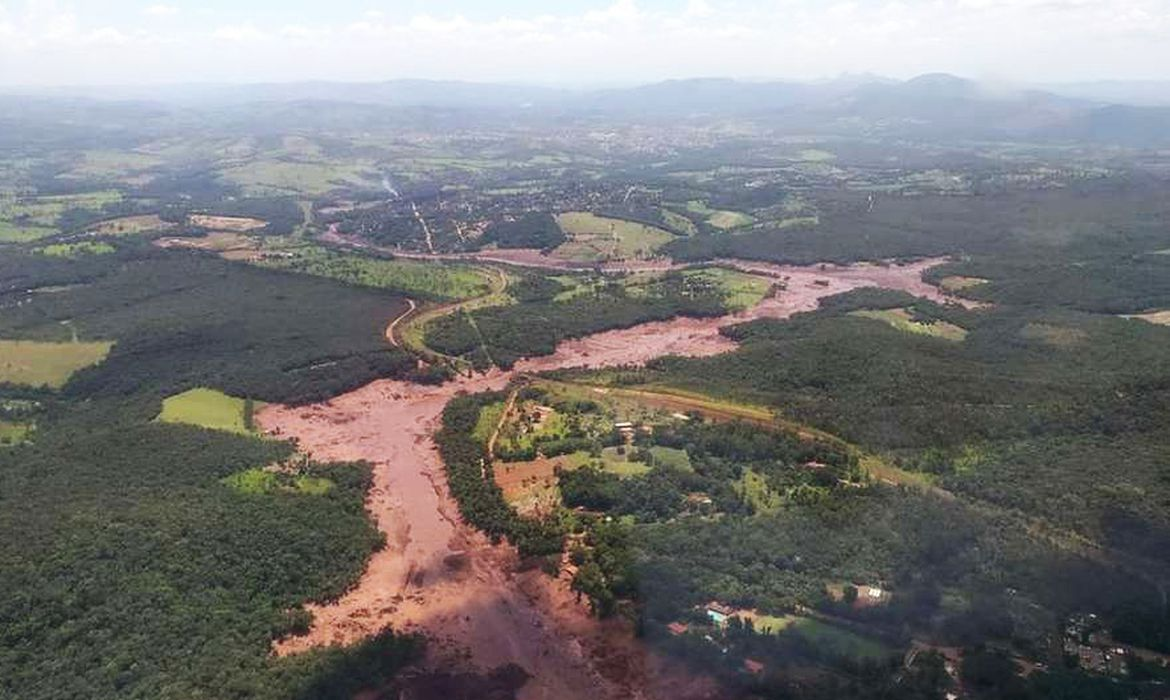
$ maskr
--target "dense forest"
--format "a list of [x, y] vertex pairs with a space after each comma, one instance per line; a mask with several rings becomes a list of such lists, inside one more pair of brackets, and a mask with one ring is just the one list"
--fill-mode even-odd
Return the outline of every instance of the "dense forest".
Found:
[[[108, 360], [76, 375], [60, 393], [10, 386], [2, 389], [8, 418], [23, 405], [33, 406], [37, 427], [32, 443], [0, 449], [0, 632], [0, 696], [25, 698], [348, 698], [358, 690], [383, 684], [421, 651], [421, 640], [388, 634], [348, 651], [325, 650], [283, 661], [270, 657], [271, 639], [304, 630], [308, 622], [299, 605], [338, 596], [350, 586], [382, 539], [363, 510], [370, 471], [363, 465], [303, 465], [304, 476], [332, 485], [316, 494], [287, 489], [252, 494], [234, 487], [231, 475], [280, 462], [290, 456], [290, 444], [152, 421], [164, 396], [196, 386], [212, 386], [241, 396], [301, 402], [328, 396], [378, 376], [408, 373], [415, 365], [405, 355], [385, 348], [381, 332], [403, 303], [393, 297], [318, 280], [239, 266], [202, 256], [160, 252], [130, 244], [111, 254], [72, 261], [0, 252], [0, 272], [10, 299], [3, 315], [4, 337], [71, 342], [68, 335], [116, 341]], [[53, 285], [61, 291], [31, 295], [27, 289]]]

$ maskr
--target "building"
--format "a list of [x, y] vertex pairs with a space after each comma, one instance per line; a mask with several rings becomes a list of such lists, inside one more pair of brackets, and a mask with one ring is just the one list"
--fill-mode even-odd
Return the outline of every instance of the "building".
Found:
[[736, 611], [730, 607], [717, 602], [712, 602], [707, 605], [705, 610], [708, 617], [712, 622], [719, 626], [723, 626], [727, 624], [728, 619], [734, 615]]

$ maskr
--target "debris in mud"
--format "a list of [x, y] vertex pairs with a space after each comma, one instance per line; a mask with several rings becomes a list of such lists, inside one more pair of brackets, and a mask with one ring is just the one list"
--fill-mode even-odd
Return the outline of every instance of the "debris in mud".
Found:
[[[485, 676], [466, 672], [459, 673], [431, 672], [405, 675], [397, 685], [397, 700], [515, 700], [518, 691], [531, 679], [530, 674], [517, 664], [507, 664], [495, 669]], [[394, 695], [381, 695], [388, 700]]]

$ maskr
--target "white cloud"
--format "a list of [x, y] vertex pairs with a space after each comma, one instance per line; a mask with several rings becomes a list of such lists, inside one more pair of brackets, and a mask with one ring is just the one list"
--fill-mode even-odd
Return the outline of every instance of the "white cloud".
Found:
[[242, 24], [238, 25], [228, 25], [219, 27], [212, 32], [211, 37], [217, 40], [231, 42], [252, 43], [266, 40], [270, 37], [267, 33], [250, 24]]
[[[263, 22], [243, 8], [235, 12], [231, 24], [218, 25], [195, 6], [163, 0], [117, 26], [89, 3], [42, 0], [0, 0], [0, 79], [69, 82], [73, 71], [99, 70], [107, 61], [110, 81], [142, 80], [138, 73], [116, 62], [117, 52], [150, 44], [155, 58], [149, 68], [167, 80], [376, 79], [407, 76], [482, 80], [633, 81], [692, 75], [723, 75], [757, 77], [820, 77], [845, 72], [876, 72], [899, 76], [938, 70], [980, 76], [1009, 76], [1022, 80], [1065, 80], [1110, 77], [1155, 77], [1170, 60], [1170, 0], [677, 0], [669, 11], [648, 0], [598, 0], [593, 9], [574, 11], [552, 9], [512, 16], [429, 12], [411, 16], [368, 10], [322, 22], [291, 4], [278, 20]], [[182, 7], [183, 22], [153, 22], [153, 18], [172, 16]], [[266, 41], [263, 56], [248, 47]], [[101, 51], [79, 51], [86, 46], [108, 47]]]
[[160, 4], [156, 4], [145, 7], [143, 10], [143, 14], [153, 17], [171, 17], [177, 15], [180, 11], [178, 7], [172, 5]]

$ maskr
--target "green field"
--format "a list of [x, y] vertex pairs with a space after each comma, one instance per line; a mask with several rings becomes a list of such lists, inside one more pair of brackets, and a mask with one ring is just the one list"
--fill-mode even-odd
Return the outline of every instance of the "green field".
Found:
[[619, 454], [619, 447], [605, 447], [602, 453], [602, 461], [605, 471], [612, 473], [622, 478], [626, 478], [643, 475], [651, 471], [651, 467], [641, 462], [630, 461], [629, 458], [632, 448], [625, 448], [625, 454]]
[[289, 160], [258, 160], [246, 164], [225, 169], [222, 173], [224, 178], [243, 187], [248, 191], [255, 194], [292, 193], [315, 196], [327, 193], [336, 189], [355, 186], [370, 186], [377, 183], [370, 176], [371, 167], [364, 164], [335, 164], [324, 162], [309, 162]]
[[616, 259], [643, 258], [652, 257], [659, 248], [675, 238], [672, 234], [662, 229], [639, 223], [599, 216], [586, 212], [570, 212], [557, 215], [557, 221], [569, 240], [554, 251], [556, 257], [582, 262]]
[[793, 615], [773, 616], [758, 616], [754, 621], [754, 626], [757, 631], [766, 634], [792, 633], [801, 636], [818, 647], [835, 655], [861, 660], [880, 661], [888, 658], [892, 652], [889, 648], [879, 642], [856, 634], [813, 618]]
[[964, 341], [968, 333], [965, 329], [945, 321], [937, 320], [931, 323], [925, 323], [914, 320], [911, 310], [902, 309], [868, 310], [853, 311], [850, 315], [877, 320], [881, 321], [901, 331], [934, 337], [957, 342]]
[[230, 475], [222, 480], [223, 484], [240, 493], [252, 495], [282, 493], [297, 493], [307, 495], [323, 495], [329, 493], [335, 486], [334, 482], [326, 478], [301, 475], [294, 476], [260, 468], [254, 468]]
[[756, 221], [750, 216], [741, 212], [712, 209], [704, 202], [696, 200], [687, 202], [687, 211], [705, 216], [707, 224], [722, 230], [729, 230], [749, 226]]
[[478, 420], [474, 429], [472, 435], [477, 441], [486, 446], [492, 435], [496, 429], [503, 414], [505, 403], [501, 401], [486, 405], [481, 409]]
[[765, 477], [752, 469], [745, 469], [740, 480], [733, 485], [736, 492], [753, 510], [758, 515], [772, 515], [779, 511], [782, 504], [781, 496], [772, 490], [767, 484]]
[[24, 443], [32, 429], [32, 425], [0, 420], [0, 447], [12, 446]]
[[40, 226], [33, 226], [17, 224], [10, 221], [0, 220], [0, 242], [7, 243], [23, 243], [37, 240], [58, 233], [55, 228]]
[[316, 245], [287, 250], [261, 259], [256, 264], [264, 267], [293, 271], [337, 280], [351, 284], [397, 291], [434, 300], [459, 300], [482, 296], [492, 291], [492, 282], [487, 273], [477, 268], [464, 265], [366, 257], [361, 255], [335, 252]]
[[86, 342], [59, 343], [13, 340], [0, 340], [0, 382], [29, 386], [56, 388], [63, 386], [76, 371], [100, 363], [108, 354], [114, 343], [108, 342]]
[[49, 244], [36, 250], [39, 254], [55, 257], [76, 258], [88, 255], [100, 255], [113, 253], [116, 249], [108, 243], [93, 241], [85, 241], [76, 243]]
[[939, 286], [945, 291], [953, 293], [973, 288], [988, 283], [988, 280], [983, 278], [962, 276], [947, 276], [939, 281]]
[[719, 287], [724, 297], [725, 304], [730, 311], [741, 311], [754, 307], [764, 299], [770, 288], [770, 282], [762, 278], [736, 271], [723, 268], [704, 268], [697, 270], [688, 270], [683, 273], [687, 278], [703, 280]]
[[687, 472], [694, 471], [687, 450], [660, 446], [653, 446], [649, 449], [653, 456], [655, 465], [670, 469]]
[[[205, 388], [196, 388], [165, 399], [158, 420], [163, 422], [184, 424], [247, 435], [253, 433], [254, 429], [247, 424], [246, 413], [247, 400], [226, 395], [216, 390]], [[254, 401], [254, 410], [258, 410], [263, 404]]]

